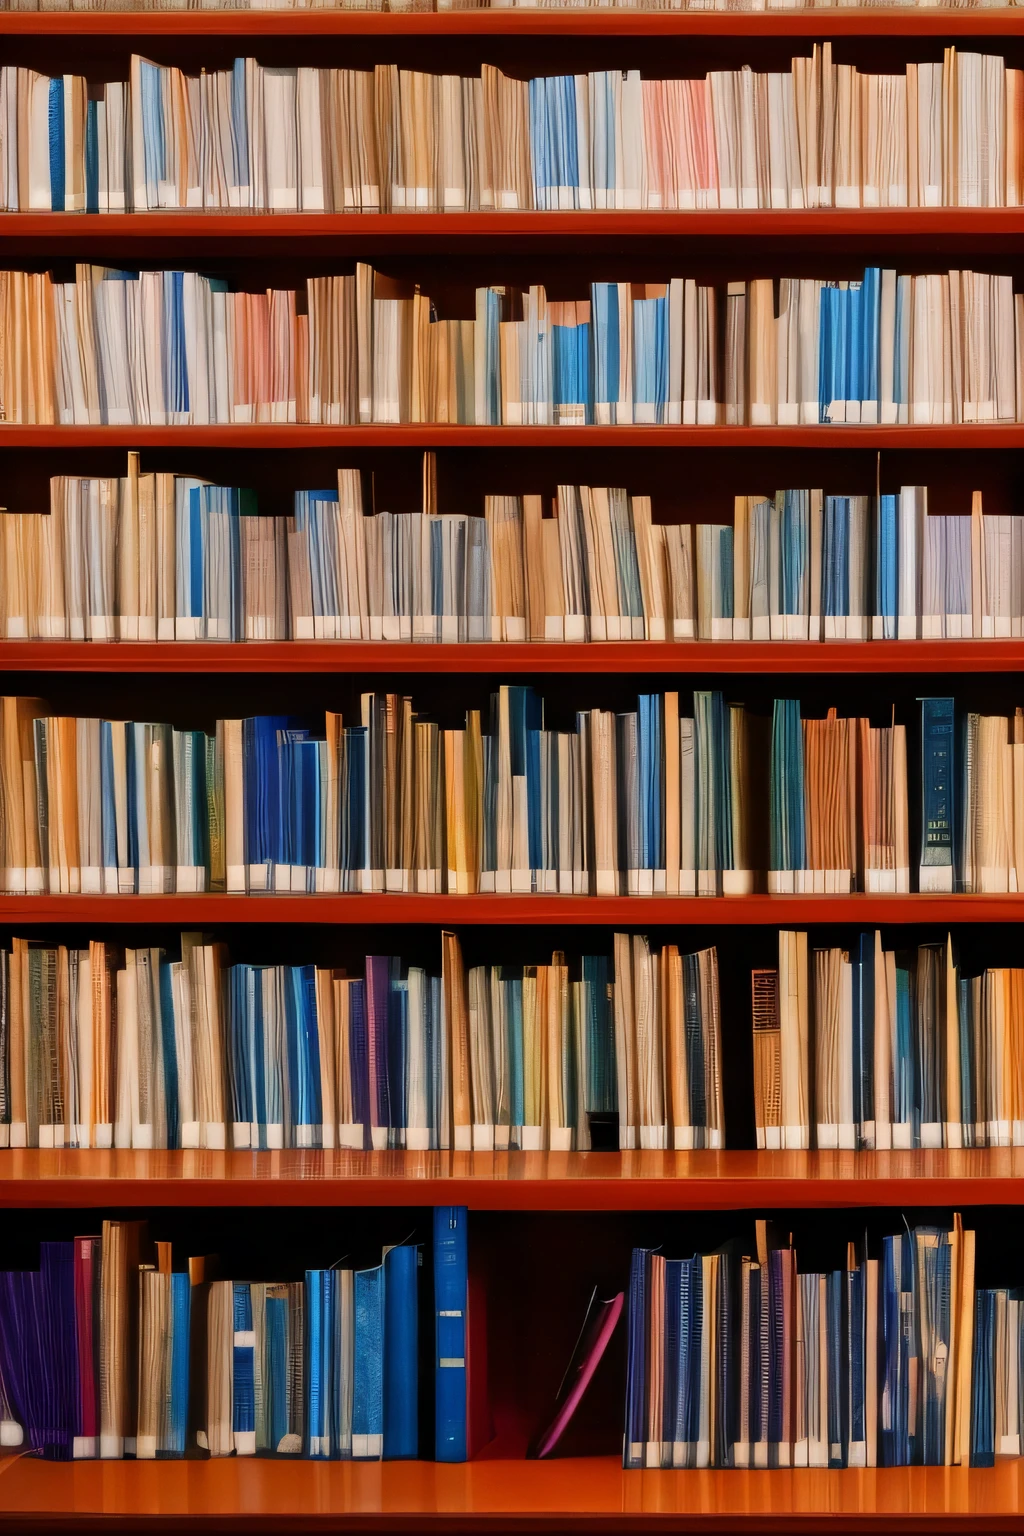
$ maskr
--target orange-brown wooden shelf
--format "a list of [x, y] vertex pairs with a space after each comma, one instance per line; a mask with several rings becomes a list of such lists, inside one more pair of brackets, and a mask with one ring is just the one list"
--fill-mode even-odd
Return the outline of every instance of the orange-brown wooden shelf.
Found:
[[345, 10], [219, 10], [72, 12], [0, 12], [0, 35], [170, 36], [179, 35], [282, 36], [327, 35], [536, 37], [581, 36], [843, 37], [848, 36], [998, 37], [1024, 34], [1024, 12], [1015, 8], [976, 9], [922, 8], [910, 4], [889, 9], [798, 9], [769, 12], [735, 11], [649, 11], [605, 8], [583, 9], [490, 9], [438, 12], [396, 12]]
[[891, 924], [956, 924], [1024, 921], [1024, 895], [873, 895], [705, 897], [613, 896], [394, 894], [276, 894], [60, 895], [0, 895], [0, 927], [17, 929], [38, 924], [75, 923], [202, 925], [220, 924], [334, 924], [547, 925], [596, 926], [694, 925]]
[[888, 209], [513, 212], [441, 213], [278, 213], [259, 211], [160, 211], [123, 214], [0, 213], [0, 237], [9, 251], [66, 254], [71, 240], [77, 251], [119, 249], [151, 257], [176, 251], [179, 261], [194, 253], [294, 254], [293, 241], [301, 238], [309, 252], [494, 252], [555, 249], [579, 253], [579, 242], [644, 243], [686, 240], [725, 248], [730, 241], [754, 239], [776, 245], [829, 248], [840, 241], [845, 250], [873, 248], [879, 242], [898, 241], [901, 249], [922, 245], [930, 251], [962, 245], [994, 251], [1017, 248], [1024, 236], [1024, 208]]
[[1024, 423], [911, 426], [700, 427], [696, 426], [482, 426], [421, 423], [353, 426], [266, 423], [262, 424], [104, 426], [0, 424], [0, 448], [46, 449], [177, 447], [229, 449], [466, 448], [581, 448], [588, 451], [600, 447], [680, 449], [684, 448], [889, 449], [926, 451], [1024, 448]]
[[112, 674], [216, 674], [315, 673], [342, 674], [550, 674], [813, 674], [931, 674], [1024, 671], [1024, 638], [999, 640], [805, 643], [801, 642], [624, 642], [577, 644], [479, 644], [445, 645], [365, 642], [105, 643], [59, 641], [0, 641], [0, 672]]
[[827, 1518], [829, 1531], [1024, 1531], [1024, 1462], [1010, 1460], [990, 1469], [944, 1468], [736, 1471], [626, 1471], [610, 1456], [537, 1462], [483, 1458], [460, 1466], [425, 1462], [319, 1463], [227, 1458], [207, 1461], [44, 1464], [26, 1457], [0, 1464], [0, 1521], [6, 1528], [81, 1529], [90, 1527], [175, 1530], [545, 1531], [552, 1530], [763, 1532], [819, 1531]]
[[811, 1209], [843, 1207], [1024, 1205], [1024, 1148], [884, 1152], [627, 1152], [623, 1153], [272, 1151], [0, 1150], [0, 1208], [280, 1206], [301, 1207], [464, 1205], [476, 1210], [561, 1211]]

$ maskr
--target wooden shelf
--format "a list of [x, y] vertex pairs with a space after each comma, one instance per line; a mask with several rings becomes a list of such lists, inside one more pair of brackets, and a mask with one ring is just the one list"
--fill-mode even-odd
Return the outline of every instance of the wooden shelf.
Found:
[[477, 644], [447, 645], [363, 642], [139, 643], [130, 642], [0, 641], [0, 673], [21, 672], [96, 674], [406, 674], [576, 675], [581, 674], [689, 675], [722, 674], [932, 674], [1024, 671], [1024, 639], [998, 640], [804, 643], [800, 642], [627, 642], [576, 644]]
[[369, 895], [266, 894], [72, 895], [0, 895], [0, 927], [15, 929], [59, 923], [208, 926], [230, 924], [393, 924], [541, 926], [545, 925], [641, 927], [654, 925], [697, 926], [848, 924], [872, 926], [909, 923], [938, 925], [1024, 921], [1024, 895], [896, 895], [704, 897], [615, 897], [386, 894]]
[[1024, 34], [1024, 11], [1014, 8], [984, 9], [922, 8], [910, 4], [892, 9], [819, 9], [766, 11], [645, 11], [625, 9], [487, 9], [433, 13], [330, 10], [221, 10], [86, 12], [0, 12], [0, 34], [42, 36], [239, 36], [469, 36], [496, 37], [609, 36], [814, 37], [878, 36], [933, 37], [998, 37]]
[[1024, 1206], [1024, 1148], [887, 1152], [703, 1152], [551, 1153], [286, 1151], [268, 1152], [37, 1150], [0, 1150], [0, 1208], [219, 1207], [398, 1207], [458, 1204], [480, 1211], [671, 1211], [985, 1205]]
[[485, 427], [423, 423], [396, 425], [336, 426], [270, 423], [166, 426], [0, 425], [0, 449], [162, 448], [255, 449], [476, 448], [578, 448], [588, 452], [598, 447], [633, 448], [807, 449], [811, 448], [922, 451], [957, 449], [971, 452], [987, 449], [1014, 450], [1024, 448], [1024, 423], [941, 426], [811, 426], [801, 427], [565, 426]]
[[116, 250], [151, 258], [173, 253], [180, 262], [201, 254], [292, 255], [297, 238], [312, 252], [389, 253], [580, 251], [580, 241], [643, 244], [698, 242], [724, 250], [732, 240], [752, 239], [780, 247], [832, 249], [840, 241], [845, 251], [871, 251], [880, 242], [898, 242], [901, 249], [958, 250], [968, 241], [972, 251], [1017, 250], [1024, 235], [1024, 208], [890, 209], [594, 212], [416, 213], [292, 213], [209, 211], [179, 211], [118, 214], [0, 213], [0, 235], [9, 254], [41, 253], [64, 257], [71, 239], [79, 253]]
[[79, 1529], [119, 1522], [134, 1530], [359, 1531], [550, 1530], [765, 1532], [818, 1531], [827, 1517], [829, 1532], [1021, 1531], [1024, 1527], [1024, 1463], [1009, 1460], [992, 1469], [936, 1468], [788, 1471], [624, 1471], [614, 1457], [600, 1457], [534, 1462], [488, 1459], [467, 1464], [443, 1466], [427, 1462], [319, 1463], [227, 1458], [207, 1461], [45, 1464], [25, 1457], [0, 1463], [0, 1519], [5, 1529]]

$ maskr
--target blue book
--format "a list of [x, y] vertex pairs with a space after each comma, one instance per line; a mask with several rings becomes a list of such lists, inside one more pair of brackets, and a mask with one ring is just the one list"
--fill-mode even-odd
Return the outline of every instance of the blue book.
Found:
[[670, 389], [670, 307], [667, 295], [654, 298], [636, 298], [632, 300], [633, 323], [633, 419], [638, 423], [662, 423], [666, 420]]
[[623, 1464], [624, 1468], [642, 1468], [646, 1459], [648, 1376], [649, 1298], [650, 1250], [636, 1248], [632, 1251], [628, 1299], [627, 1326], [627, 1369]]
[[826, 1335], [828, 1362], [827, 1424], [828, 1432], [828, 1466], [838, 1468], [846, 1465], [846, 1449], [848, 1432], [846, 1391], [848, 1359], [846, 1353], [846, 1329], [844, 1325], [845, 1271], [831, 1271], [826, 1276]]
[[663, 694], [640, 694], [638, 701], [638, 784], [640, 799], [640, 868], [652, 871], [665, 870], [664, 832], [665, 788], [663, 774], [664, 753], [662, 712], [663, 708]]
[[283, 966], [288, 1096], [288, 1129], [292, 1144], [299, 1147], [314, 1146], [322, 1141], [323, 1123], [321, 1073], [316, 1005], [316, 974], [314, 966]]
[[874, 1134], [866, 1128], [874, 1126], [874, 1032], [875, 944], [874, 933], [859, 934], [853, 958], [852, 988], [853, 1086], [853, 1113], [855, 1132], [859, 1146], [875, 1145]]
[[894, 495], [880, 495], [877, 504], [875, 565], [876, 576], [875, 589], [875, 621], [873, 627], [873, 639], [897, 639], [898, 617], [898, 547], [897, 514], [898, 498]]
[[687, 1465], [694, 1465], [700, 1430], [703, 1305], [703, 1265], [700, 1257], [696, 1256], [683, 1263], [680, 1276], [681, 1331], [680, 1338], [679, 1388], [681, 1396], [681, 1410], [677, 1416]]
[[921, 842], [919, 876], [919, 887], [922, 892], [953, 892], [953, 852], [957, 803], [954, 752], [954, 700], [947, 698], [921, 698]]
[[236, 1282], [233, 1286], [233, 1391], [232, 1422], [235, 1453], [241, 1455], [254, 1455], [256, 1448], [255, 1399], [255, 1335], [253, 1325], [250, 1285], [246, 1282]]
[[592, 283], [591, 288], [591, 331], [593, 351], [592, 367], [594, 416], [599, 423], [614, 423], [622, 418], [618, 416], [620, 368], [620, 348], [619, 285], [614, 283]]
[[517, 975], [509, 975], [507, 970], [503, 969], [502, 975], [506, 993], [506, 1011], [508, 1023], [509, 1097], [510, 1111], [510, 1145], [520, 1146], [525, 1116], [525, 1073], [523, 1027], [523, 981], [521, 972]]
[[442, 1462], [465, 1462], [468, 1454], [467, 1336], [468, 1290], [468, 1213], [465, 1207], [440, 1206], [434, 1208], [433, 1251], [435, 1325], [435, 1460]]
[[772, 872], [783, 876], [774, 883], [779, 890], [792, 889], [784, 877], [788, 872], [805, 869], [806, 865], [805, 829], [804, 759], [800, 700], [776, 699], [774, 705], [770, 765], [770, 859], [769, 892], [773, 889]]
[[[866, 1350], [869, 1345], [866, 1335], [866, 1279], [864, 1264], [846, 1274], [847, 1292], [847, 1336], [846, 1353], [849, 1375], [847, 1446], [846, 1465], [861, 1466], [866, 1465]], [[874, 1347], [876, 1341], [872, 1339], [869, 1346]]]
[[384, 1450], [384, 1365], [385, 1269], [383, 1265], [354, 1273], [355, 1353], [352, 1422], [352, 1458], [359, 1460], [380, 1460]]
[[682, 1361], [682, 1333], [685, 1323], [682, 1311], [681, 1275], [687, 1261], [666, 1260], [664, 1275], [664, 1361], [662, 1419], [662, 1444], [668, 1444], [668, 1456], [662, 1464], [672, 1465], [673, 1444], [683, 1441], [681, 1414], [683, 1396], [680, 1390], [680, 1368]]
[[384, 1314], [384, 1381], [383, 1454], [387, 1460], [416, 1458], [419, 1449], [418, 1416], [418, 1276], [421, 1250], [413, 1245], [401, 1245], [388, 1250], [384, 1262], [385, 1309]]
[[190, 1344], [191, 1284], [188, 1273], [173, 1273], [171, 1277], [171, 1340], [170, 1387], [167, 1420], [167, 1439], [163, 1449], [158, 1449], [157, 1456], [169, 1459], [184, 1457], [186, 1445], [189, 1398], [189, 1362]]
[[65, 110], [63, 78], [58, 76], [50, 79], [48, 109], [50, 186], [51, 190], [51, 211], [65, 212]]
[[94, 98], [87, 101], [85, 155], [86, 213], [99, 213], [99, 154], [98, 131], [98, 103]]
[[995, 1363], [994, 1359], [996, 1292], [986, 1289], [977, 1289], [975, 1301], [974, 1344], [971, 1397], [971, 1433], [970, 1464], [974, 1467], [993, 1467], [995, 1460]]
[[[337, 1292], [339, 1278], [337, 1270], [306, 1270], [305, 1282], [306, 1322], [306, 1454], [313, 1459], [326, 1459], [337, 1453], [339, 1446], [339, 1425], [335, 1410], [340, 1364], [340, 1342], [337, 1336]], [[274, 1386], [274, 1418], [278, 1428], [283, 1422], [287, 1430], [287, 1403], [283, 1382]], [[270, 1443], [279, 1447], [282, 1439], [276, 1438]], [[269, 1299], [267, 1305], [269, 1331], [270, 1305]], [[282, 1353], [282, 1344], [278, 1341], [278, 1352]], [[357, 1331], [357, 1366], [358, 1370], [358, 1335]]]
[[167, 1148], [178, 1148], [181, 1144], [181, 1133], [177, 1047], [175, 1035], [171, 968], [161, 953], [158, 969], [159, 1025], [160, 1044], [163, 1072], [167, 1143]]
[[231, 87], [231, 138], [232, 160], [231, 170], [232, 184], [237, 187], [249, 187], [249, 154], [248, 127], [250, 106], [247, 100], [246, 81], [246, 62], [244, 58], [236, 58], [233, 63]]

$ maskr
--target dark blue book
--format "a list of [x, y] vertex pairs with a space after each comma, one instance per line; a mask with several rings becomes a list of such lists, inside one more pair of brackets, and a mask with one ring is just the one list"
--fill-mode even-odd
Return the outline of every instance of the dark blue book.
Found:
[[241, 1455], [255, 1455], [256, 1445], [255, 1396], [255, 1337], [253, 1322], [250, 1285], [246, 1282], [235, 1282], [233, 1288], [233, 1393], [232, 1422], [235, 1452]]
[[467, 1356], [468, 1271], [467, 1208], [442, 1206], [434, 1209], [433, 1240], [433, 1261], [435, 1328], [435, 1460], [442, 1462], [464, 1462], [467, 1458], [468, 1437]]
[[859, 934], [853, 958], [852, 980], [853, 1108], [854, 1127], [858, 1146], [875, 1145], [874, 1137], [867, 1128], [873, 1128], [875, 1119], [874, 1082], [875, 934], [869, 932]]
[[420, 1251], [416, 1246], [404, 1245], [392, 1248], [387, 1254], [384, 1263], [385, 1308], [384, 1319], [383, 1456], [387, 1460], [416, 1458], [418, 1451], [418, 1278]]
[[958, 798], [955, 774], [954, 702], [952, 698], [921, 698], [921, 841], [919, 875], [920, 891], [952, 892], [954, 878], [954, 862], [953, 851]]
[[993, 1467], [995, 1458], [995, 1377], [993, 1353], [994, 1349], [996, 1296], [992, 1290], [978, 1289], [975, 1301], [974, 1347], [972, 1379], [970, 1464], [975, 1467]]
[[640, 1468], [644, 1466], [646, 1447], [648, 1373], [647, 1349], [649, 1333], [649, 1294], [650, 1250], [637, 1248], [632, 1251], [628, 1298], [627, 1343], [627, 1369], [623, 1464], [627, 1468]]
[[49, 131], [49, 160], [51, 203], [51, 212], [65, 212], [65, 116], [64, 81], [60, 75], [49, 81], [48, 125]]

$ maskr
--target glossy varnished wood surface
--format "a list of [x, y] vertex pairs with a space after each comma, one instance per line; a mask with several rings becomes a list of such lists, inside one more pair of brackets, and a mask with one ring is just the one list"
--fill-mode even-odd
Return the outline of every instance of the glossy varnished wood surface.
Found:
[[692, 1210], [937, 1205], [1024, 1204], [1024, 1148], [860, 1153], [845, 1151], [789, 1152], [726, 1151], [722, 1152], [374, 1152], [302, 1150], [255, 1152], [92, 1150], [0, 1150], [0, 1206], [30, 1208], [141, 1206], [400, 1206], [462, 1204], [477, 1210]]
[[471, 643], [455, 645], [391, 642], [300, 641], [223, 644], [212, 642], [172, 642], [0, 641], [0, 670], [50, 673], [231, 675], [272, 673], [361, 674], [384, 672], [395, 674], [638, 674], [887, 674], [894, 675], [1024, 671], [1024, 639], [844, 642], [598, 642], [578, 644], [520, 643]]
[[1024, 1530], [1022, 1464], [1012, 1461], [989, 1470], [955, 1468], [816, 1471], [624, 1472], [612, 1457], [533, 1463], [484, 1459], [461, 1467], [426, 1463], [359, 1464], [223, 1460], [199, 1462], [43, 1464], [25, 1457], [5, 1462], [0, 1477], [0, 1522], [56, 1529], [109, 1522], [117, 1525], [182, 1529], [363, 1529], [367, 1530], [554, 1529], [776, 1531], [814, 1528], [826, 1518], [829, 1530]]

